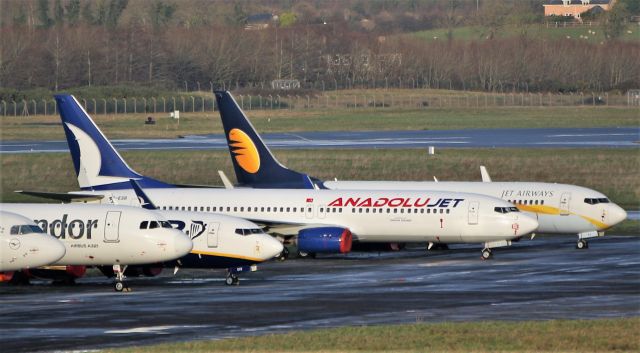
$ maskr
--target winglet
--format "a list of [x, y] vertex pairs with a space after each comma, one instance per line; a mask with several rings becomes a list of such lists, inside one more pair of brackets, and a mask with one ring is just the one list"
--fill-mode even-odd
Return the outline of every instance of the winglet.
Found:
[[[308, 183], [309, 176], [289, 169], [280, 163], [273, 155], [230, 93], [226, 91], [216, 91], [215, 96], [219, 109], [237, 181], [239, 185], [256, 188], [294, 188], [301, 189], [313, 187], [313, 183]], [[320, 180], [315, 183], [321, 185]]]
[[226, 189], [234, 189], [234, 186], [226, 175], [222, 170], [218, 170], [218, 173], [220, 177], [225, 188]]
[[484, 182], [492, 182], [491, 178], [487, 171], [487, 170], [484, 165], [483, 167], [481, 164], [480, 168], [482, 180]]

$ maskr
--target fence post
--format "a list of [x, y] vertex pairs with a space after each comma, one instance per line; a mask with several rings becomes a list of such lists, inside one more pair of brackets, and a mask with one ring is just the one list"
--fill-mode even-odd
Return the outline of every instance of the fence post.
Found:
[[201, 112], [204, 113], [205, 111], [205, 97], [203, 96], [201, 96], [201, 105], [202, 103]]
[[127, 98], [123, 98], [124, 108], [124, 114], [127, 114]]
[[118, 111], [118, 107], [117, 98], [112, 98], [114, 101], [115, 106], [114, 113], [115, 114], [117, 115]]
[[252, 96], [250, 95], [248, 95], [249, 103], [249, 110], [252, 110]]
[[194, 96], [190, 96], [192, 101], [192, 113], [196, 112], [195, 111], [195, 100]]
[[137, 114], [137, 98], [134, 97], [133, 99], [134, 109], [134, 113]]
[[244, 99], [243, 95], [239, 95], [241, 108], [242, 109], [244, 110]]
[[608, 92], [605, 92], [605, 103], [608, 107], [609, 103], [609, 96]]
[[33, 106], [33, 113], [34, 111], [33, 115], [37, 115], [37, 108], [35, 99], [32, 100]]
[[107, 113], [107, 100], [104, 98], [102, 98], [104, 104], [103, 105], [103, 114], [106, 115]]
[[309, 95], [306, 95], [307, 101], [307, 109], [310, 109], [310, 99]]
[[185, 112], [186, 112], [186, 108], [185, 97], [183, 96], [179, 97], [181, 98], [182, 106], [182, 111]]

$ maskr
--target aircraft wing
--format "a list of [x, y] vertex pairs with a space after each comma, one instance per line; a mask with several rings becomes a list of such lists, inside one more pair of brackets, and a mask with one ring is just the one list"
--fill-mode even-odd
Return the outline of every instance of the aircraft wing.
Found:
[[33, 191], [17, 190], [14, 192], [21, 194], [32, 196], [64, 202], [70, 203], [68, 202], [89, 201], [95, 201], [103, 199], [104, 195], [89, 194], [75, 193], [63, 193], [47, 192]]
[[285, 222], [280, 221], [276, 222], [265, 220], [248, 218], [244, 218], [262, 227], [264, 231], [270, 233], [291, 234], [296, 233], [301, 230], [305, 229], [323, 227], [334, 227], [347, 228], [341, 225], [329, 224], [311, 224], [307, 223]]

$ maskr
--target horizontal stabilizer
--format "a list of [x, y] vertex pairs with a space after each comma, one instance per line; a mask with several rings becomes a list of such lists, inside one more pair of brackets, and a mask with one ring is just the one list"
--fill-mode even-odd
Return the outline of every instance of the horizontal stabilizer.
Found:
[[45, 192], [31, 191], [17, 190], [16, 193], [32, 196], [64, 202], [70, 203], [68, 202], [91, 201], [97, 201], [103, 199], [104, 195], [87, 194], [73, 193], [65, 193]]

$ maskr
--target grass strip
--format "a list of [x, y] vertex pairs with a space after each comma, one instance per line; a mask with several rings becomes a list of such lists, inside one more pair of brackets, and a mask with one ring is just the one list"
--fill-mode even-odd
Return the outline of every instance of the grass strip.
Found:
[[515, 322], [503, 321], [448, 323], [422, 323], [403, 325], [361, 326], [336, 328], [209, 341], [198, 341], [109, 350], [104, 352], [151, 352], [155, 353], [170, 352], [337, 352], [540, 352], [635, 352], [640, 351], [640, 317], [628, 318], [588, 320], [564, 320]]

